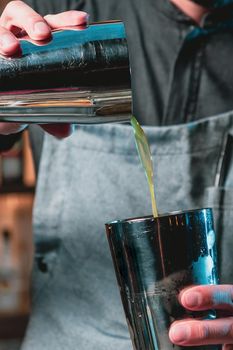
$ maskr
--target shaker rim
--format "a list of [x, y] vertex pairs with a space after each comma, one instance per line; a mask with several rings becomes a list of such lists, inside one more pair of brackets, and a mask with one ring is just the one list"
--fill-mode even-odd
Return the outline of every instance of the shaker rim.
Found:
[[210, 207], [204, 207], [202, 208], [198, 208], [183, 210], [182, 209], [180, 210], [175, 211], [167, 212], [160, 214], [159, 215], [157, 218], [154, 218], [153, 215], [144, 216], [140, 217], [133, 217], [125, 219], [122, 219], [110, 221], [105, 224], [107, 227], [122, 224], [131, 224], [140, 223], [144, 221], [152, 222], [153, 221], [157, 221], [161, 218], [172, 217], [179, 215], [193, 214], [197, 214], [199, 212], [208, 211], [212, 211], [212, 208]]

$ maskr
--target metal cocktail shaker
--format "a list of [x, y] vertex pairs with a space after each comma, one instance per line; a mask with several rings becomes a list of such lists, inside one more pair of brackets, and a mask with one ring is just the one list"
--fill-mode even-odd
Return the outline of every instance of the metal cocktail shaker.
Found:
[[27, 37], [21, 37], [21, 44], [22, 52], [18, 57], [8, 58], [0, 57], [0, 121], [31, 123], [61, 123], [65, 122], [80, 123], [100, 123], [129, 121], [131, 114], [131, 91], [129, 58], [124, 23], [117, 21], [96, 23], [92, 24], [85, 28], [81, 27], [71, 27], [53, 31], [51, 40], [44, 42], [36, 42]]
[[[211, 310], [203, 312], [188, 312], [178, 302], [177, 295], [184, 287], [201, 284], [218, 284], [218, 276], [217, 272], [215, 236], [213, 224], [212, 209], [199, 209], [189, 211], [171, 213], [162, 215], [155, 219], [151, 217], [145, 217], [125, 220], [121, 220], [106, 224], [107, 235], [126, 317], [133, 345], [135, 350], [184, 350], [188, 348], [171, 344], [168, 334], [172, 321], [189, 317], [215, 319], [215, 312]], [[218, 345], [189, 347], [188, 349], [218, 350]]]

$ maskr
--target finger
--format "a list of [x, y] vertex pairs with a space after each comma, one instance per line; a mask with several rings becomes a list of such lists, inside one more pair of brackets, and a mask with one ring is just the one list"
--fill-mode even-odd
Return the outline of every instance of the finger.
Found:
[[14, 1], [11, 1], [6, 7], [2, 14], [0, 21], [0, 25], [5, 28], [11, 31], [15, 27], [25, 30], [30, 37], [35, 40], [43, 40], [48, 38], [51, 34], [51, 30], [49, 26], [46, 22], [43, 17], [42, 17], [31, 8], [23, 2], [18, 0]]
[[27, 124], [13, 123], [0, 123], [0, 134], [3, 135], [8, 135], [20, 132], [24, 130], [27, 126]]
[[67, 137], [71, 135], [74, 130], [74, 125], [70, 124], [42, 124], [44, 125], [40, 125], [45, 131], [54, 136], [60, 139], [66, 138]]
[[68, 11], [54, 15], [48, 15], [44, 17], [46, 21], [52, 29], [56, 29], [60, 27], [71, 26], [77, 26], [87, 24], [89, 15], [85, 12], [71, 10], [73, 11]]
[[0, 26], [0, 54], [9, 56], [14, 54], [20, 51], [20, 46], [19, 42], [15, 36], [10, 32], [6, 29]]
[[172, 325], [169, 331], [169, 336], [171, 341], [176, 344], [180, 345], [189, 346], [207, 345], [216, 344], [233, 344], [233, 317], [228, 317], [230, 318], [225, 318], [213, 320], [197, 321], [198, 320], [179, 321]]
[[179, 300], [184, 307], [191, 310], [204, 310], [213, 308], [227, 310], [233, 313], [233, 285], [205, 285], [203, 286], [199, 286], [188, 288], [182, 291], [179, 296]]

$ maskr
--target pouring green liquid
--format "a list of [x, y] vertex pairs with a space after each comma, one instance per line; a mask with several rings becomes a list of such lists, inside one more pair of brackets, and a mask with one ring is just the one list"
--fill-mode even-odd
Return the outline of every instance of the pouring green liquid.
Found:
[[149, 187], [150, 195], [151, 195], [152, 211], [154, 218], [158, 217], [158, 212], [156, 203], [154, 187], [154, 183], [153, 179], [154, 179], [153, 165], [151, 153], [147, 138], [143, 130], [140, 125], [137, 121], [135, 117], [131, 117], [131, 124], [133, 128], [134, 132], [135, 140], [140, 160], [145, 171]]

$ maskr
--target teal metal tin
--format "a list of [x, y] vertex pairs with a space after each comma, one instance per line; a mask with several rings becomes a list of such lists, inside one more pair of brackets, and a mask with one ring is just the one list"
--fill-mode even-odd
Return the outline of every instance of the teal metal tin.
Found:
[[52, 36], [50, 40], [42, 42], [34, 41], [27, 36], [20, 39], [21, 45], [21, 51], [15, 58], [0, 57], [0, 121], [31, 123], [67, 123], [90, 124], [128, 121], [131, 116], [131, 102], [132, 104], [130, 70], [128, 49], [124, 24], [118, 21], [93, 23], [88, 26], [63, 28], [52, 32]]
[[[168, 336], [169, 327], [173, 321], [189, 317], [201, 319], [212, 319], [216, 316], [213, 310], [202, 312], [189, 312], [180, 305], [177, 298], [178, 293], [184, 288], [191, 285], [218, 284], [217, 258], [212, 210], [208, 208], [187, 211], [170, 213], [154, 218], [150, 216], [117, 221], [106, 224], [106, 230], [122, 301], [134, 348], [138, 350], [159, 350], [186, 349], [186, 347], [178, 346], [171, 343]], [[210, 346], [188, 347], [192, 349], [206, 349], [217, 350], [218, 346]]]

